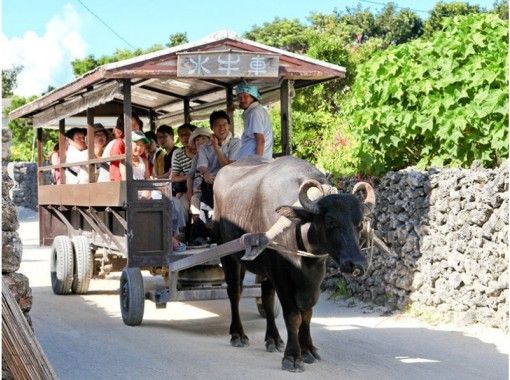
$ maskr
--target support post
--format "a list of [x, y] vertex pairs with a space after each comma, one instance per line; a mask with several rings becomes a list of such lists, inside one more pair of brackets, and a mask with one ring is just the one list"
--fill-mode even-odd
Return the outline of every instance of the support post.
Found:
[[149, 114], [149, 118], [150, 130], [151, 131], [155, 133], [156, 129], [156, 122], [155, 124], [156, 115], [154, 111], [154, 110], [151, 109]]
[[184, 123], [189, 123], [191, 122], [190, 107], [190, 102], [189, 98], [185, 98], [183, 101], [184, 105]]
[[230, 132], [234, 135], [235, 126], [234, 123], [234, 113], [235, 107], [234, 102], [233, 87], [231, 86], [227, 86], [226, 91], [226, 111], [230, 119]]
[[291, 92], [292, 86], [289, 80], [284, 80], [281, 85], [280, 92], [281, 116], [281, 137], [282, 155], [292, 155], [292, 132], [291, 109]]
[[[130, 182], [133, 178], [132, 159], [132, 137], [131, 135], [132, 131], [131, 120], [132, 114], [131, 91], [131, 83], [130, 79], [124, 79], [123, 82], [122, 93], [123, 91], [123, 111], [124, 123], [125, 145], [125, 153], [126, 181]], [[132, 191], [128, 191], [128, 204], [131, 200], [129, 197]]]
[[[42, 128], [40, 127], [38, 128], [37, 129], [37, 163], [39, 168], [44, 165], [43, 164], [43, 149], [42, 132]], [[37, 174], [37, 180], [38, 186], [43, 185], [44, 185], [44, 174], [42, 171], [38, 171]]]
[[[60, 121], [59, 119], [59, 156], [60, 164], [65, 163], [66, 161], [66, 148], [65, 125], [65, 119], [61, 119]], [[59, 171], [60, 169], [61, 183], [61, 184], [65, 184], [66, 182], [66, 170], [60, 166]]]
[[[86, 112], [87, 122], [88, 149], [88, 160], [91, 160], [95, 158], [94, 148], [95, 144], [94, 125], [94, 116], [93, 109], [87, 108]], [[96, 182], [95, 173], [95, 164], [89, 164], [88, 167], [89, 182], [92, 183]]]

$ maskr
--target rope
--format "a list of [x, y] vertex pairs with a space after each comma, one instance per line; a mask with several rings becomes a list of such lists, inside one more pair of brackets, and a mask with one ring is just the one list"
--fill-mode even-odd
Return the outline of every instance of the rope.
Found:
[[370, 219], [366, 216], [363, 223], [363, 227], [361, 233], [365, 235], [365, 239], [364, 243], [365, 247], [360, 250], [365, 251], [369, 251], [369, 256], [368, 265], [363, 276], [359, 280], [364, 280], [367, 276], [370, 268], [371, 268], [373, 262], [374, 242], [374, 231], [371, 226]]
[[328, 254], [313, 254], [305, 251], [289, 249], [280, 244], [275, 242], [271, 242], [268, 246], [270, 248], [283, 252], [287, 254], [296, 255], [304, 257], [315, 258], [325, 258], [329, 256]]

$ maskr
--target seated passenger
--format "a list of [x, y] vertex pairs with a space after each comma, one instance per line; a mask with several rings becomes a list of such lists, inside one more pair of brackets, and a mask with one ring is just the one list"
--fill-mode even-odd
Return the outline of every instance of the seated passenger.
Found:
[[96, 158], [101, 158], [105, 148], [110, 141], [109, 134], [105, 127], [100, 123], [95, 123], [93, 128], [94, 130], [94, 153]]
[[229, 129], [230, 123], [230, 119], [227, 113], [223, 111], [214, 111], [210, 116], [210, 126], [213, 132], [210, 143], [204, 145], [198, 154], [197, 163], [197, 170], [203, 175], [204, 182], [212, 186], [215, 177], [220, 168], [229, 164], [237, 160], [242, 142], [237, 138], [233, 136]]
[[155, 167], [156, 168], [155, 172], [155, 178], [162, 178], [166, 179], [170, 178], [171, 170], [171, 166], [173, 154], [176, 148], [174, 142], [174, 132], [171, 126], [166, 125], [162, 125], [158, 127], [156, 133], [158, 142], [160, 147], [164, 149], [165, 154], [157, 159]]
[[[109, 133], [101, 123], [94, 123], [94, 154], [96, 158], [102, 158], [105, 151], [108, 146], [110, 146], [109, 150], [111, 149], [111, 145], [109, 145], [110, 137]], [[109, 163], [105, 162], [104, 163], [96, 164], [96, 181], [99, 182], [99, 177], [102, 167], [105, 171], [109, 172]]]
[[[107, 157], [125, 154], [124, 128], [123, 118], [119, 117], [117, 120], [116, 126], [114, 127], [113, 132], [114, 139], [109, 153]], [[122, 179], [121, 171], [120, 169], [121, 161], [111, 161], [109, 169], [109, 181], [121, 181]], [[103, 157], [105, 157], [105, 153], [103, 153]], [[105, 147], [105, 152], [107, 149]], [[100, 177], [101, 179], [101, 172]]]
[[[132, 131], [132, 163], [133, 179], [138, 180], [143, 180], [149, 178], [149, 171], [147, 159], [143, 157], [145, 150], [145, 146], [149, 141], [145, 136], [144, 132], [138, 131]], [[126, 177], [125, 172], [125, 165], [121, 164], [121, 172], [122, 178], [124, 181]]]
[[154, 166], [159, 156], [163, 153], [162, 149], [158, 146], [157, 141], [157, 137], [155, 133], [151, 131], [146, 131], [145, 135], [149, 142], [147, 143], [145, 148], [148, 162], [149, 166], [149, 177], [153, 177], [155, 171]]
[[[68, 146], [66, 152], [65, 162], [68, 163], [88, 161], [88, 154], [87, 147], [85, 142], [86, 130], [81, 128], [72, 128], [67, 131], [65, 135], [67, 138]], [[67, 184], [81, 184], [89, 182], [89, 176], [87, 168], [84, 166], [72, 166], [65, 169], [66, 181]]]
[[197, 154], [193, 159], [192, 166], [187, 179], [187, 194], [190, 201], [190, 210], [192, 218], [192, 221], [197, 221], [200, 214], [200, 205], [202, 194], [202, 184], [203, 180], [202, 173], [197, 170], [198, 168], [197, 159], [200, 152], [204, 145], [210, 142], [210, 138], [211, 134], [209, 130], [205, 128], [196, 128], [190, 136], [189, 144], [197, 150]]
[[[125, 154], [124, 129], [124, 117], [125, 116], [121, 115], [117, 118], [116, 125], [113, 130], [113, 134], [115, 139], [108, 156], [106, 157]], [[121, 161], [112, 161], [110, 164], [110, 168], [109, 172], [111, 181], [118, 181], [122, 180], [120, 168]], [[143, 123], [136, 113], [132, 113], [131, 124], [132, 131], [141, 131], [143, 127]], [[101, 181], [103, 179], [100, 174]]]
[[177, 131], [182, 148], [176, 149], [172, 160], [172, 173], [171, 177], [172, 183], [172, 193], [181, 203], [186, 216], [189, 212], [189, 201], [187, 197], [187, 188], [186, 184], [188, 175], [190, 172], [193, 158], [196, 153], [195, 149], [189, 145], [189, 139], [191, 134], [196, 128], [196, 126], [189, 124], [184, 124], [177, 128]]
[[[57, 142], [54, 146], [53, 150], [49, 157], [49, 161], [52, 166], [60, 164], [59, 145]], [[51, 170], [52, 178], [52, 183], [55, 184], [60, 184], [61, 182], [61, 173], [59, 168], [56, 168]]]

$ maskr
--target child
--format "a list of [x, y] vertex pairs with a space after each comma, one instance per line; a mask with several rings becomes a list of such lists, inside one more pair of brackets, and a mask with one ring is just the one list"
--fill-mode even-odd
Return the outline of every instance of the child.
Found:
[[133, 179], [138, 180], [143, 180], [149, 178], [149, 168], [148, 164], [147, 159], [143, 158], [143, 154], [145, 151], [145, 146], [149, 141], [143, 132], [139, 131], [132, 131], [132, 163]]
[[197, 154], [193, 159], [192, 168], [188, 177], [187, 184], [188, 199], [190, 199], [190, 210], [193, 222], [197, 220], [200, 214], [200, 205], [202, 193], [201, 188], [203, 178], [201, 173], [197, 169], [197, 158], [200, 148], [205, 144], [209, 143], [211, 134], [209, 129], [204, 128], [196, 128], [191, 135], [189, 140], [189, 144], [196, 149]]

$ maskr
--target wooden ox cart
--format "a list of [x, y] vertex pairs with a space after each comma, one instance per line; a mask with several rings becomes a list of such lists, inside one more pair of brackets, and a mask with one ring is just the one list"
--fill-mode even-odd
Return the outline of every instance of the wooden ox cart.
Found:
[[[178, 46], [97, 68], [28, 104], [11, 112], [10, 119], [29, 118], [37, 132], [38, 181], [40, 245], [52, 245], [51, 268], [52, 287], [55, 294], [86, 293], [91, 278], [104, 276], [113, 271], [122, 271], [120, 283], [120, 299], [123, 321], [129, 325], [139, 325], [143, 319], [144, 301], [149, 298], [162, 308], [168, 302], [227, 298], [224, 286], [181, 288], [178, 283], [179, 272], [235, 252], [246, 251], [245, 260], [269, 243], [264, 234], [247, 234], [236, 240], [200, 251], [173, 253], [171, 241], [171, 180], [133, 180], [131, 160], [131, 117], [133, 110], [147, 121], [145, 129], [155, 130], [158, 124], [174, 124], [207, 118], [212, 109], [226, 109], [234, 121], [234, 86], [243, 80], [258, 87], [262, 95], [262, 103], [279, 101], [281, 108], [281, 155], [291, 154], [291, 126], [290, 105], [293, 91], [313, 84], [344, 77], [344, 68], [240, 38], [229, 33], [212, 35], [203, 40]], [[102, 159], [94, 158], [92, 135], [94, 121], [112, 120], [124, 114], [126, 154]], [[87, 126], [89, 161], [65, 163], [65, 130], [75, 126]], [[124, 159], [127, 181], [99, 183], [93, 181], [96, 164]], [[44, 164], [43, 143], [46, 135], [45, 128], [58, 128], [61, 164], [53, 166]], [[66, 184], [65, 168], [79, 165], [87, 167], [91, 181], [86, 184]], [[165, 287], [145, 293], [141, 269], [165, 277]], [[59, 168], [62, 174], [61, 185], [47, 182], [48, 171]], [[244, 288], [244, 297], [258, 297], [260, 292], [258, 284]], [[161, 199], [139, 199], [139, 191], [159, 192]]]

